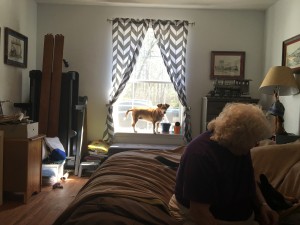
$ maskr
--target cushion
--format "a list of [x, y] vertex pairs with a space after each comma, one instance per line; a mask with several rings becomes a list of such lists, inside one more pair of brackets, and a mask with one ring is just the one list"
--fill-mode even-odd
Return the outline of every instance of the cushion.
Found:
[[294, 143], [283, 144], [269, 145], [259, 146], [252, 149], [251, 148], [251, 152], [253, 163], [256, 179], [259, 180], [259, 174], [265, 174], [268, 178], [273, 187], [282, 193], [291, 196], [296, 197], [300, 197], [300, 190], [296, 189], [295, 185], [299, 186], [300, 182], [300, 145], [299, 141]]
[[54, 149], [60, 149], [64, 151], [65, 151], [65, 150], [58, 137], [45, 137], [44, 139], [46, 144], [50, 149], [51, 152]]

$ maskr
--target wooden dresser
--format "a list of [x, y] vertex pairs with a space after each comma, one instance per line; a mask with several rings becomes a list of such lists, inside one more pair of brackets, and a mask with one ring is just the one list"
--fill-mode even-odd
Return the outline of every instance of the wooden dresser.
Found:
[[201, 132], [204, 132], [207, 128], [207, 124], [213, 119], [217, 116], [219, 115], [223, 108], [227, 103], [234, 102], [252, 103], [257, 104], [259, 100], [260, 99], [255, 99], [246, 97], [236, 98], [229, 98], [211, 97], [203, 97], [202, 100], [202, 111], [201, 128]]
[[44, 135], [40, 135], [30, 138], [4, 138], [3, 159], [3, 173], [3, 188], [4, 192], [21, 193], [24, 195], [24, 203], [26, 203], [33, 193], [37, 193], [41, 191], [41, 177], [42, 155], [42, 143]]

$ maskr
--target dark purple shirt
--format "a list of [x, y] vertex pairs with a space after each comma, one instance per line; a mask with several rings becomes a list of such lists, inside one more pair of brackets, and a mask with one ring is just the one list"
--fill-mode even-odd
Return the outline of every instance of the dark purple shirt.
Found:
[[255, 195], [255, 182], [251, 156], [250, 154], [238, 156], [233, 154], [226, 148], [221, 146], [216, 142], [210, 140], [211, 132], [205, 132], [190, 142], [182, 156], [176, 179], [175, 194], [177, 201], [188, 208], [190, 200], [211, 205], [210, 210], [214, 217], [219, 220], [234, 221], [244, 220], [250, 217], [253, 211]]

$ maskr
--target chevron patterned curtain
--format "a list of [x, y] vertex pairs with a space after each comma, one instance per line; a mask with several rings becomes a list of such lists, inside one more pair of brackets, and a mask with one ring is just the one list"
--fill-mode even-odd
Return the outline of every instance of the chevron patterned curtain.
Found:
[[119, 96], [125, 88], [126, 84], [129, 79], [132, 72], [146, 33], [149, 27], [150, 20], [145, 19], [141, 20], [130, 19], [126, 18], [115, 18], [112, 23], [113, 64], [112, 71], [112, 90], [110, 96], [108, 107], [108, 113], [106, 121], [106, 128], [103, 135], [103, 139], [107, 141], [107, 142], [111, 142], [112, 138], [114, 134], [114, 129], [112, 113], [113, 113], [113, 105], [117, 100]]
[[152, 20], [152, 24], [154, 32], [155, 38], [157, 39], [160, 51], [169, 75], [171, 80], [178, 95], [180, 101], [184, 108], [184, 125], [183, 123], [185, 141], [189, 143], [192, 139], [191, 134], [191, 122], [190, 109], [187, 105], [186, 97], [185, 78], [185, 62], [187, 39], [189, 21], [182, 21], [156, 20]]

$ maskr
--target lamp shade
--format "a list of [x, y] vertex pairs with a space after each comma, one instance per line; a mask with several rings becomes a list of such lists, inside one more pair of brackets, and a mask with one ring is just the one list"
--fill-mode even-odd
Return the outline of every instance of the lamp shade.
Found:
[[297, 83], [291, 68], [283, 66], [276, 66], [271, 68], [270, 68], [263, 81], [259, 89], [262, 93], [272, 95], [274, 92], [274, 90], [281, 96], [293, 95], [298, 93], [299, 91]]

